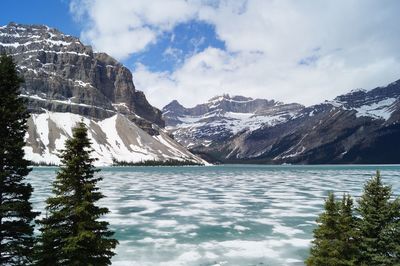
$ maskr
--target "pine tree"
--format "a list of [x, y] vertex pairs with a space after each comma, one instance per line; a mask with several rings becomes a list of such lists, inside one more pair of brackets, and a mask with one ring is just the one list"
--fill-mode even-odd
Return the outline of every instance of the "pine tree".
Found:
[[339, 204], [335, 200], [335, 196], [331, 192], [325, 202], [324, 208], [324, 212], [318, 217], [317, 221], [318, 225], [314, 232], [314, 240], [312, 241], [312, 245], [309, 258], [306, 260], [306, 264], [310, 266], [335, 266], [339, 265], [340, 259], [340, 252], [339, 243], [340, 241], [338, 236], [339, 228]]
[[341, 202], [336, 202], [335, 199], [334, 194], [330, 194], [325, 203], [325, 212], [321, 214], [317, 220], [318, 226], [314, 231], [314, 239], [310, 255], [306, 262], [307, 265], [324, 265], [347, 266], [356, 265], [356, 261], [358, 257], [357, 238], [356, 219], [353, 214], [353, 201], [349, 195], [343, 195], [343, 198]]
[[113, 252], [118, 242], [111, 238], [114, 233], [108, 230], [108, 223], [104, 221], [98, 221], [100, 217], [109, 212], [107, 208], [98, 207], [94, 204], [103, 197], [96, 184], [102, 179], [95, 176], [96, 170], [93, 165], [94, 159], [89, 156], [92, 151], [85, 124], [81, 122], [73, 131], [73, 137], [66, 141], [65, 149], [61, 153], [61, 159], [62, 165], [53, 184], [53, 190], [54, 196], [46, 200], [47, 217], [38, 222], [41, 224], [41, 235], [39, 239], [37, 265], [111, 265], [110, 259], [115, 253]]
[[344, 195], [340, 204], [339, 215], [339, 224], [337, 233], [339, 238], [340, 257], [340, 261], [338, 265], [355, 265], [359, 255], [358, 242], [358, 238], [357, 221], [353, 213], [353, 201], [350, 195]]
[[15, 64], [11, 56], [3, 55], [0, 56], [0, 265], [29, 265], [32, 260], [32, 251], [34, 242], [33, 233], [33, 220], [37, 214], [32, 211], [32, 207], [29, 201], [33, 190], [30, 184], [25, 183], [25, 177], [30, 173], [29, 161], [25, 160], [23, 147], [25, 146], [24, 138], [27, 130], [26, 122], [29, 115], [26, 110], [25, 103], [19, 96], [19, 90], [20, 86], [23, 81], [18, 75]]
[[375, 177], [368, 181], [364, 187], [364, 191], [359, 201], [358, 213], [362, 216], [358, 226], [360, 230], [360, 245], [361, 255], [359, 261], [359, 265], [383, 265], [387, 266], [394, 265], [400, 265], [400, 231], [399, 225], [400, 215], [400, 208], [399, 199], [392, 201], [390, 199], [392, 195], [391, 187], [383, 184], [378, 170]]

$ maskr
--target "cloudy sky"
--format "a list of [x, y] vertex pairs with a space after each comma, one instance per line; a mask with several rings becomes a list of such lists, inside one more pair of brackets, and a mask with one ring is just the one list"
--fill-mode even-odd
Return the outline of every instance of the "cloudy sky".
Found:
[[[53, 8], [46, 7], [36, 15], [30, 15], [27, 6], [26, 15], [20, 8], [19, 15], [8, 12], [0, 21], [4, 24], [11, 20], [24, 23], [44, 23], [80, 37], [84, 43], [92, 45], [95, 50], [106, 52], [123, 62], [132, 71], [136, 88], [145, 92], [150, 102], [160, 108], [175, 98], [188, 107], [224, 93], [280, 100], [287, 102], [299, 102], [307, 105], [316, 103], [356, 88], [370, 89], [400, 79], [400, 25], [398, 18], [400, 11], [400, 1], [394, 0], [241, 0], [110, 0], [42, 0], [41, 5], [52, 2]], [[5, 0], [12, 10], [14, 4], [34, 1]]]

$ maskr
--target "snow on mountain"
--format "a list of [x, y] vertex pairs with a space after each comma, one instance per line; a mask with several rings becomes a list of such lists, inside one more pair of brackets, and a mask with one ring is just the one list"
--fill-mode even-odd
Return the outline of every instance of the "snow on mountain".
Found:
[[193, 149], [193, 152], [216, 161], [233, 163], [239, 161], [243, 161], [263, 163], [299, 163], [304, 164], [313, 163], [317, 164], [334, 163], [399, 163], [398, 151], [400, 147], [399, 137], [400, 129], [400, 82], [398, 81], [385, 86], [369, 90], [354, 90], [349, 93], [338, 96], [334, 100], [304, 108], [293, 117], [283, 122], [250, 131], [240, 132], [233, 136], [226, 142], [214, 143], [208, 147], [200, 146]]
[[200, 145], [207, 146], [216, 141], [225, 140], [241, 131], [250, 131], [258, 129], [262, 127], [273, 126], [282, 123], [295, 116], [304, 106], [297, 104], [284, 104], [279, 102], [261, 99], [254, 99], [241, 96], [235, 96], [223, 95], [212, 98], [206, 103], [198, 105], [192, 108], [186, 108], [182, 106], [175, 100], [163, 108], [163, 116], [166, 121], [167, 128], [174, 136], [177, 141], [190, 148]]
[[65, 140], [72, 136], [71, 130], [76, 123], [82, 120], [88, 127], [90, 136], [95, 151], [93, 155], [99, 159], [97, 165], [110, 165], [114, 159], [119, 161], [138, 162], [144, 160], [155, 160], [164, 161], [169, 159], [182, 160], [190, 160], [195, 162], [204, 163], [201, 159], [193, 155], [169, 136], [164, 129], [165, 123], [162, 119], [161, 111], [149, 104], [143, 92], [136, 90], [131, 72], [119, 62], [105, 53], [95, 52], [92, 48], [81, 43], [79, 39], [43, 25], [27, 25], [11, 23], [0, 28], [0, 52], [13, 56], [19, 72], [24, 79], [21, 89], [21, 96], [27, 100], [28, 111], [32, 114], [28, 122], [27, 146], [25, 148], [26, 158], [38, 163], [60, 163], [56, 152], [63, 147]]
[[328, 101], [326, 102], [338, 107], [340, 107], [346, 110], [352, 110], [356, 111], [356, 117], [370, 117], [374, 119], [379, 119], [388, 120], [391, 116], [397, 109], [400, 99], [400, 93], [398, 80], [384, 87], [379, 87], [369, 91], [361, 89], [352, 90], [350, 93], [336, 97], [333, 101]]
[[346, 103], [335, 100], [331, 101], [327, 101], [325, 102], [334, 106], [341, 108], [345, 110], [354, 110], [357, 117], [369, 117], [375, 119], [379, 119], [388, 120], [391, 116], [394, 111], [396, 111], [396, 106], [399, 102], [399, 98], [388, 98], [380, 100], [373, 102], [367, 102], [363, 104], [355, 106], [350, 106]]
[[[25, 81], [21, 89], [22, 94], [29, 97], [29, 108], [31, 112], [42, 112], [42, 109], [59, 112], [69, 112], [101, 119], [108, 117], [118, 112], [143, 118], [140, 122], [140, 128], [149, 127], [153, 123], [161, 127], [165, 126], [160, 111], [149, 104], [141, 91], [136, 90], [129, 70], [113, 58], [104, 53], [94, 52], [92, 48], [81, 43], [79, 39], [43, 25], [27, 25], [11, 23], [0, 28], [0, 52], [12, 55], [19, 71]], [[144, 120], [150, 122], [146, 124]]]
[[279, 102], [239, 97], [220, 96], [212, 99], [208, 102], [191, 108], [185, 108], [175, 100], [163, 108], [163, 116], [170, 131], [179, 142], [188, 147], [194, 152], [211, 161], [230, 163], [240, 162], [281, 164], [282, 163], [314, 163], [318, 164], [331, 163], [399, 163], [398, 151], [400, 147], [399, 137], [400, 127], [400, 80], [385, 86], [369, 90], [358, 89], [337, 97], [333, 100], [307, 107], [296, 104], [284, 104]]
[[36, 163], [48, 163], [59, 164], [60, 161], [57, 155], [59, 151], [64, 148], [65, 141], [72, 136], [72, 128], [80, 121], [84, 122], [88, 129], [88, 135], [92, 143], [93, 152], [92, 156], [99, 159], [95, 164], [100, 166], [112, 164], [113, 160], [132, 162], [138, 162], [146, 160], [164, 160], [168, 159], [189, 160], [201, 163], [207, 163], [189, 152], [183, 147], [170, 138], [167, 133], [161, 130], [159, 135], [155, 136], [150, 135], [128, 119], [124, 115], [118, 114], [106, 119], [96, 121], [80, 115], [69, 113], [46, 112], [39, 114], [32, 114], [28, 121], [29, 130], [26, 136], [27, 146], [24, 148], [26, 157]]
[[394, 105], [397, 100], [396, 98], [390, 98], [383, 100], [376, 103], [373, 103], [369, 105], [364, 105], [354, 109], [357, 111], [357, 117], [363, 116], [367, 116], [380, 119], [388, 120], [390, 117], [393, 111], [395, 110]]
[[[205, 126], [218, 127], [222, 126], [229, 130], [233, 135], [245, 129], [252, 130], [260, 128], [262, 126], [272, 126], [276, 124], [281, 122], [286, 121], [287, 117], [293, 114], [281, 114], [268, 116], [264, 115], [259, 115], [252, 113], [225, 112], [221, 114], [216, 115], [208, 113], [203, 116], [183, 116], [178, 118], [183, 122], [179, 126], [179, 128], [192, 128]], [[171, 127], [167, 127], [167, 129], [171, 129]], [[209, 118], [215, 118], [214, 120]]]

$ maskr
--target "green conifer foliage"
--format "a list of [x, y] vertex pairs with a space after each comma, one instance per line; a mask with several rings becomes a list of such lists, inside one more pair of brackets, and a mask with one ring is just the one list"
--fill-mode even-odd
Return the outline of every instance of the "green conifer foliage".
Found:
[[388, 266], [400, 265], [400, 198], [391, 201], [392, 193], [391, 187], [383, 185], [379, 171], [376, 175], [364, 185], [364, 191], [358, 203], [357, 216], [353, 213], [353, 201], [349, 195], [343, 197], [341, 203], [336, 203], [332, 194], [330, 194], [325, 204], [325, 210], [317, 220], [318, 226], [314, 231], [314, 239], [310, 255], [306, 262], [309, 265], [344, 265]]
[[94, 159], [89, 156], [92, 151], [85, 125], [81, 122], [73, 131], [73, 137], [66, 141], [65, 149], [61, 153], [61, 161], [63, 165], [59, 171], [53, 186], [54, 196], [46, 200], [47, 217], [40, 221], [42, 234], [39, 239], [37, 265], [94, 265], [98, 266], [111, 264], [111, 258], [114, 254], [113, 250], [118, 242], [112, 238], [113, 232], [108, 230], [108, 222], [98, 220], [103, 215], [109, 212], [107, 208], [99, 207], [94, 203], [104, 197], [96, 185], [101, 178], [95, 176], [96, 170], [93, 165]]
[[26, 123], [29, 116], [26, 109], [23, 99], [19, 98], [19, 90], [22, 80], [18, 75], [15, 64], [10, 56], [2, 55], [0, 57], [0, 265], [29, 265], [32, 260], [32, 251], [34, 242], [33, 233], [33, 220], [36, 216], [29, 201], [33, 190], [31, 186], [25, 182], [25, 178], [29, 173], [31, 169], [28, 168], [29, 162], [23, 158], [24, 154], [23, 148], [25, 144], [24, 139], [26, 133], [27, 127]]
[[349, 195], [344, 195], [341, 202], [336, 202], [333, 194], [330, 193], [325, 203], [325, 211], [321, 214], [317, 220], [318, 226], [314, 231], [314, 239], [310, 255], [306, 262], [307, 265], [324, 265], [347, 266], [356, 265], [356, 261], [359, 253], [357, 243], [357, 235], [356, 220], [353, 214], [353, 201]]
[[335, 200], [335, 196], [331, 192], [325, 202], [324, 208], [324, 212], [318, 217], [317, 221], [318, 225], [314, 232], [314, 240], [312, 241], [312, 245], [309, 258], [305, 261], [307, 265], [317, 266], [321, 265], [328, 266], [335, 266], [339, 265], [340, 250], [339, 242], [340, 242], [338, 234], [339, 228], [339, 204]]
[[344, 195], [340, 204], [339, 215], [339, 222], [338, 231], [340, 254], [340, 261], [338, 265], [357, 265], [356, 262], [359, 255], [358, 242], [358, 238], [357, 221], [353, 213], [353, 201], [350, 195]]
[[400, 208], [399, 199], [392, 201], [390, 199], [392, 195], [391, 187], [383, 184], [379, 172], [377, 172], [376, 176], [366, 183], [363, 194], [359, 201], [358, 211], [361, 217], [358, 225], [360, 232], [360, 244], [361, 254], [359, 262], [360, 265], [383, 265], [387, 266], [394, 265], [400, 265], [400, 255], [399, 251], [400, 247], [399, 243], [400, 239], [399, 225], [400, 213]]

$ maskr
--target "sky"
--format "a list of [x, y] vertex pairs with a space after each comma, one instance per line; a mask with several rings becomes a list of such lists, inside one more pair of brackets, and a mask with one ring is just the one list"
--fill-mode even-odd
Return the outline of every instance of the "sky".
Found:
[[357, 88], [371, 89], [400, 79], [400, 24], [397, 17], [400, 12], [400, 1], [392, 0], [198, 0], [1, 0], [0, 25], [12, 22], [31, 24], [44, 24], [80, 38], [82, 42], [93, 47], [97, 51], [106, 52], [120, 61], [131, 70], [136, 88], [145, 92], [150, 103], [160, 108], [175, 99], [189, 107], [206, 101], [216, 95], [226, 94], [278, 100], [284, 102], [297, 102], [307, 105], [318, 103]]

